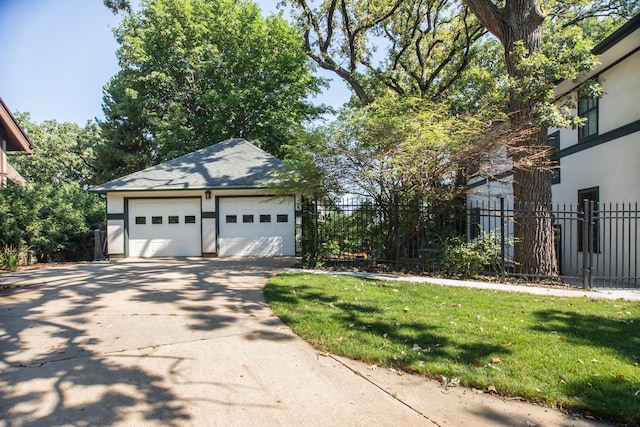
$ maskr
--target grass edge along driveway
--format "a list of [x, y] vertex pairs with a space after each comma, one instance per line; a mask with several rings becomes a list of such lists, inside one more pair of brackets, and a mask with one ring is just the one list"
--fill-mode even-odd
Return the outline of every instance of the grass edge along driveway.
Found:
[[381, 366], [390, 367], [439, 379], [445, 385], [462, 385], [495, 391], [506, 396], [517, 396], [542, 404], [601, 417], [619, 423], [640, 425], [640, 302], [599, 300], [582, 297], [554, 297], [490, 290], [450, 287], [421, 283], [371, 280], [346, 276], [287, 273], [270, 278], [264, 292], [274, 312], [298, 334], [320, 350]]

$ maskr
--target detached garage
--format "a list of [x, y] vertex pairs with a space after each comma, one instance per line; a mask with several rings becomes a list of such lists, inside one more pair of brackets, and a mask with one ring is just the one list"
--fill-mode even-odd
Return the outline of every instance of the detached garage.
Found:
[[107, 204], [107, 236], [109, 256], [113, 258], [130, 257], [207, 256], [293, 256], [296, 252], [296, 214], [294, 197], [276, 197], [268, 191], [271, 171], [282, 167], [281, 161], [243, 139], [231, 139], [92, 188], [91, 191], [106, 194]]

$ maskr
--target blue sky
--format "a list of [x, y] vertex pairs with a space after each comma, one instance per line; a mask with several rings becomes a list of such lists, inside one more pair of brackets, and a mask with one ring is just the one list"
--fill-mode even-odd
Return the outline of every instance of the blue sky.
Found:
[[[95, 117], [102, 118], [102, 86], [119, 70], [115, 53], [118, 47], [111, 30], [117, 26], [121, 18], [112, 14], [103, 4], [103, 0], [0, 0], [0, 32], [3, 42], [0, 46], [0, 95], [12, 111], [30, 112], [32, 121], [39, 123], [52, 118], [60, 122], [74, 122], [82, 125]], [[344, 84], [328, 74], [321, 75], [333, 78], [332, 87], [314, 102], [338, 106], [347, 101], [349, 96]], [[276, 10], [277, 0], [262, 0], [258, 1], [266, 13]]]

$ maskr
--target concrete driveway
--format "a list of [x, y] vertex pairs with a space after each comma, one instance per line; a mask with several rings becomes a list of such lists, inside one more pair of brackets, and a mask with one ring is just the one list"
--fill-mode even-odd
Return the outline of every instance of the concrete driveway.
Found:
[[292, 265], [292, 258], [260, 259], [189, 259], [126, 260], [85, 264], [0, 275], [0, 284], [29, 285], [0, 293], [0, 426], [81, 426], [126, 425], [191, 426], [280, 425], [331, 426], [410, 425], [584, 426], [596, 424], [522, 402], [511, 402], [463, 388], [444, 389], [438, 383], [380, 368], [373, 370], [367, 365], [316, 352], [271, 313], [261, 291], [268, 277]]

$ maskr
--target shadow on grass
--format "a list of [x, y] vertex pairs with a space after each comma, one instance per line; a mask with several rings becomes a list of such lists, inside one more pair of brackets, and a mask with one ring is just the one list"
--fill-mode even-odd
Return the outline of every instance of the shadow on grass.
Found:
[[603, 348], [607, 348], [633, 363], [640, 362], [640, 317], [629, 317], [618, 319], [613, 319], [605, 317], [558, 310], [545, 310], [532, 313], [538, 322], [534, 330], [551, 333], [557, 333], [581, 344]]
[[577, 405], [586, 408], [595, 413], [607, 416], [615, 414], [631, 425], [640, 425], [640, 357], [640, 318], [628, 316], [618, 319], [557, 310], [544, 310], [533, 313], [538, 323], [533, 329], [538, 331], [557, 334], [577, 344], [597, 348], [607, 353], [614, 353], [623, 362], [635, 367], [636, 376], [631, 378], [615, 372], [609, 372], [604, 375], [593, 375], [586, 380], [577, 381], [568, 379], [564, 388], [567, 396], [575, 400]]
[[[460, 364], [476, 365], [485, 364], [491, 355], [500, 354], [510, 354], [512, 350], [508, 346], [481, 342], [465, 343], [457, 341], [449, 332], [442, 330], [440, 326], [423, 321], [419, 322], [411, 322], [401, 321], [396, 324], [390, 319], [381, 319], [386, 311], [375, 304], [353, 301], [345, 301], [336, 296], [317, 291], [315, 287], [302, 284], [291, 287], [268, 284], [265, 290], [268, 302], [273, 305], [285, 305], [291, 307], [299, 307], [317, 304], [331, 307], [331, 311], [323, 309], [323, 318], [310, 319], [308, 323], [321, 322], [334, 322], [340, 330], [349, 330], [354, 339], [360, 343], [353, 345], [353, 350], [347, 349], [348, 345], [340, 346], [345, 349], [343, 356], [414, 372], [421, 362], [430, 359], [452, 360]], [[300, 308], [300, 311], [293, 309], [291, 313], [279, 313], [281, 319], [295, 330], [299, 331], [297, 318], [304, 309]], [[384, 349], [394, 348], [398, 351], [391, 355]], [[336, 351], [335, 349], [322, 348], [323, 350]], [[366, 345], [366, 349], [362, 349], [362, 344]], [[444, 372], [446, 376], [452, 372]]]

